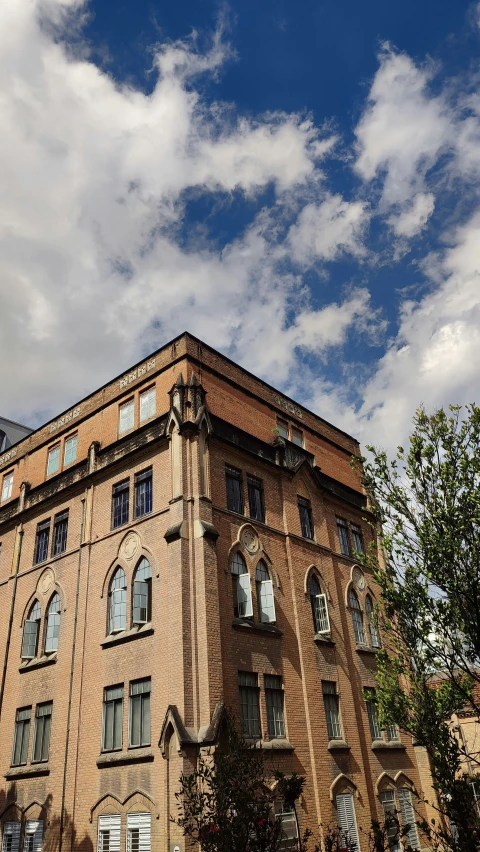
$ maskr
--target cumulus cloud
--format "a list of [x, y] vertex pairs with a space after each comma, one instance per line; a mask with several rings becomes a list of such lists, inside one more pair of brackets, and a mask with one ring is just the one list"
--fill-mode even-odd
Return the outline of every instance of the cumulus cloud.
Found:
[[[335, 156], [336, 137], [319, 129], [308, 116], [281, 112], [245, 117], [231, 106], [209, 100], [200, 79], [217, 75], [232, 54], [219, 31], [207, 52], [198, 51], [194, 39], [159, 45], [155, 55], [156, 82], [149, 94], [113, 79], [88, 58], [88, 51], [70, 51], [66, 34], [78, 28], [89, 6], [79, 0], [4, 0], [0, 25], [0, 102], [2, 107], [0, 221], [0, 358], [3, 365], [2, 414], [35, 424], [49, 418], [186, 328], [361, 438], [391, 444], [403, 439], [413, 409], [421, 400], [429, 406], [472, 398], [478, 385], [475, 366], [479, 360], [480, 199], [475, 200], [480, 176], [480, 98], [472, 84], [466, 95], [451, 85], [432, 87], [434, 66], [416, 66], [411, 57], [384, 49], [356, 133], [353, 167], [356, 185], [350, 196], [334, 189], [329, 157]], [[369, 292], [369, 275], [378, 261], [374, 238], [377, 233], [416, 246], [417, 278], [425, 289], [398, 296], [399, 313], [387, 323], [376, 293]], [[204, 224], [191, 219], [188, 205], [192, 197], [249, 211], [249, 219], [219, 243]], [[447, 234], [438, 225], [435, 245], [421, 242], [441, 208], [450, 210]], [[455, 200], [461, 187], [467, 185], [471, 200], [467, 218], [455, 218]]]

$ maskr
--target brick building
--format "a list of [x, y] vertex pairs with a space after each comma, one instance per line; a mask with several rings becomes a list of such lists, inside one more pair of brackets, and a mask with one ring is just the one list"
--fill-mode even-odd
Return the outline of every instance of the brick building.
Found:
[[[0, 687], [0, 818], [4, 852], [74, 849], [104, 852], [184, 849], [184, 840], [168, 818], [176, 809], [174, 795], [181, 772], [191, 770], [199, 750], [215, 742], [224, 707], [233, 708], [249, 738], [262, 742], [272, 766], [306, 775], [306, 791], [297, 812], [301, 830], [338, 821], [365, 852], [370, 820], [395, 806], [409, 822], [417, 778], [411, 742], [394, 730], [380, 731], [374, 706], [375, 654], [380, 640], [370, 617], [378, 590], [353, 557], [370, 540], [364, 494], [349, 461], [358, 451], [357, 442], [186, 333], [0, 455], [0, 576], [2, 672]], [[286, 832], [296, 833], [296, 821], [278, 802]], [[410, 842], [419, 846], [414, 827]]]

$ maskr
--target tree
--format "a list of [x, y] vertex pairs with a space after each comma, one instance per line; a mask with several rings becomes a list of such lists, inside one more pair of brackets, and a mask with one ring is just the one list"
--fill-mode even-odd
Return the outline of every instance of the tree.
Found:
[[[199, 843], [203, 852], [276, 852], [285, 848], [289, 836], [296, 834], [297, 838], [288, 848], [301, 852], [320, 852], [320, 843], [310, 843], [313, 834], [308, 828], [302, 837], [298, 837], [297, 824], [295, 806], [303, 791], [305, 779], [295, 773], [288, 777], [278, 770], [269, 771], [265, 764], [265, 754], [263, 750], [250, 746], [237, 731], [233, 718], [227, 714], [219, 744], [204, 755], [200, 755], [196, 770], [189, 775], [182, 774], [177, 799], [178, 817], [173, 820], [194, 843]], [[283, 803], [283, 813], [290, 813], [288, 819], [283, 821], [275, 817], [274, 806], [276, 801]]]
[[382, 629], [384, 647], [377, 656], [379, 713], [384, 724], [397, 724], [427, 749], [442, 818], [439, 827], [422, 826], [435, 835], [435, 843], [466, 852], [476, 851], [480, 827], [469, 772], [464, 769], [465, 748], [457, 738], [449, 720], [453, 712], [467, 706], [480, 716], [480, 408], [472, 404], [463, 411], [458, 406], [429, 415], [421, 408], [416, 413], [408, 450], [399, 447], [396, 458], [389, 462], [385, 452], [368, 447], [372, 459], [363, 459], [363, 482], [370, 497], [374, 528], [378, 536], [380, 549], [373, 545], [363, 559], [373, 570], [383, 594], [376, 616]]

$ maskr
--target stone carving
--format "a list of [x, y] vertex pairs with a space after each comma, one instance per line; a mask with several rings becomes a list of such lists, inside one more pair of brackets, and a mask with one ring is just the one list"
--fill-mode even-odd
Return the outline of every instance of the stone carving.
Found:
[[55, 581], [55, 575], [53, 569], [49, 567], [44, 571], [39, 579], [37, 586], [37, 589], [40, 594], [45, 595], [49, 592]]
[[352, 576], [353, 582], [357, 589], [362, 592], [364, 591], [366, 584], [365, 578], [363, 572], [357, 567], [353, 568]]
[[137, 533], [131, 530], [123, 541], [120, 548], [120, 556], [121, 556], [128, 560], [133, 559], [139, 550], [141, 546], [140, 539]]
[[257, 533], [250, 527], [246, 527], [242, 532], [240, 538], [241, 543], [245, 548], [249, 554], [253, 555], [257, 553], [260, 548], [260, 543]]

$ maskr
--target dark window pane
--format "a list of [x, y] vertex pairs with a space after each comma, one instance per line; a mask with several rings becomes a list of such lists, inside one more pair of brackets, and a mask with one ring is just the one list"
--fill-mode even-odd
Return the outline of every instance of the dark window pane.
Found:
[[339, 710], [339, 698], [337, 694], [336, 683], [323, 681], [322, 688], [327, 726], [327, 731], [329, 740], [342, 738], [342, 734]]
[[227, 504], [227, 508], [231, 511], [243, 514], [243, 505], [242, 482], [240, 471], [226, 466], [226, 482]]
[[54, 520], [52, 556], [58, 555], [62, 553], [66, 550], [67, 543], [68, 521], [68, 511], [56, 516]]
[[355, 550], [360, 553], [364, 552], [363, 538], [361, 530], [359, 526], [351, 523], [351, 530], [353, 542], [353, 546]]
[[115, 687], [105, 688], [104, 697], [103, 732], [103, 749], [107, 751], [122, 748], [122, 742], [123, 704], [123, 685]]
[[22, 659], [33, 659], [36, 655], [38, 647], [39, 625], [41, 614], [41, 610], [39, 602], [35, 601], [31, 608], [27, 619], [24, 624], [23, 638], [22, 643]]
[[341, 519], [337, 519], [337, 526], [341, 553], [345, 555], [350, 555], [350, 546], [349, 541], [348, 530], [347, 525], [345, 521]]
[[302, 497], [298, 497], [298, 504], [302, 536], [309, 539], [313, 539], [313, 523], [310, 502]]
[[282, 685], [282, 680], [280, 676], [265, 675], [265, 692], [267, 715], [268, 734], [270, 738], [281, 738], [285, 737], [284, 709], [284, 695]]
[[130, 685], [130, 726], [129, 745], [133, 747], [140, 746], [150, 745], [150, 695], [151, 683], [149, 678], [141, 681], [132, 682]]
[[16, 766], [26, 764], [27, 758], [31, 714], [31, 707], [17, 710], [14, 736], [14, 740], [12, 758], [12, 765]]
[[247, 477], [248, 494], [249, 502], [249, 513], [251, 518], [263, 523], [265, 519], [263, 491], [263, 484], [260, 479], [252, 477]]
[[112, 527], [116, 528], [127, 523], [129, 519], [129, 482], [128, 481], [119, 484], [113, 487], [112, 508]]
[[48, 557], [48, 549], [50, 526], [50, 519], [37, 526], [36, 541], [34, 559], [34, 564], [36, 564], [45, 561]]
[[239, 672], [239, 682], [240, 704], [242, 727], [242, 733], [247, 737], [253, 737], [258, 738], [261, 736], [260, 723], [258, 679], [256, 673], [243, 672]]
[[32, 760], [35, 762], [48, 760], [52, 709], [52, 705], [50, 702], [46, 704], [37, 705], [35, 731]]
[[135, 517], [137, 518], [149, 513], [152, 511], [152, 471], [149, 470], [135, 476]]

